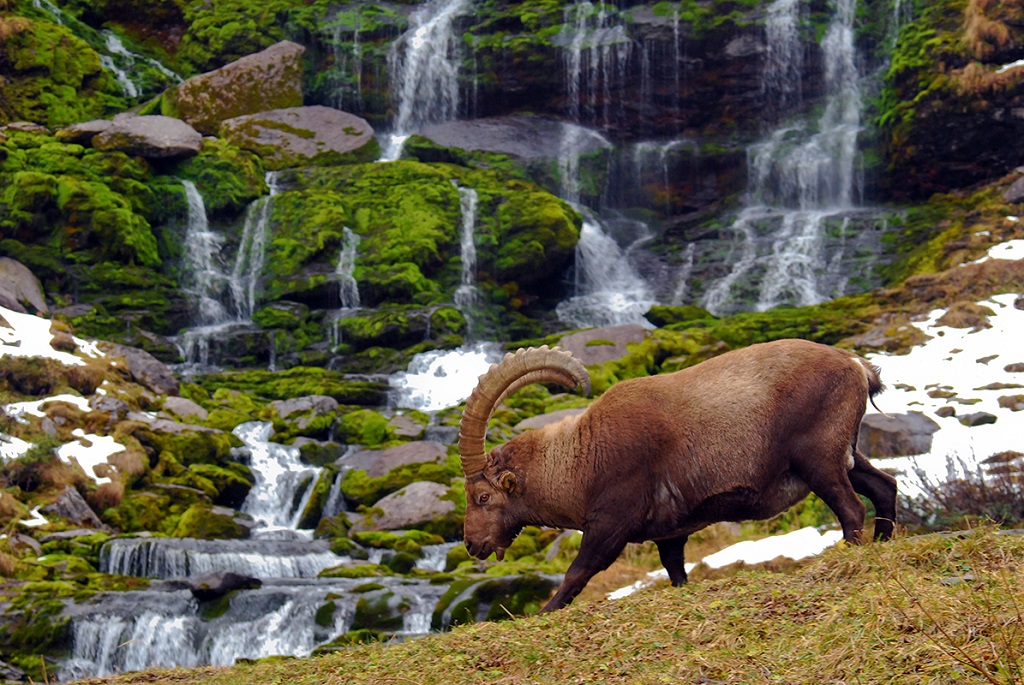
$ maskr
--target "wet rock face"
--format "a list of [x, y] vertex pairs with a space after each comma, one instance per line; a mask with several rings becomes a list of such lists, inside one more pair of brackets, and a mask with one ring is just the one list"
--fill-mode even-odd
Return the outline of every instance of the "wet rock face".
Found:
[[230, 119], [221, 124], [220, 135], [239, 147], [260, 154], [267, 167], [274, 170], [292, 167], [373, 161], [380, 155], [373, 129], [365, 119], [349, 113], [323, 106], [310, 106], [272, 110]]
[[170, 117], [153, 115], [154, 116], [129, 116], [119, 117], [109, 126], [92, 138], [92, 146], [101, 151], [117, 151], [152, 159], [181, 158], [197, 155], [202, 146], [202, 135], [184, 121]]
[[296, 107], [302, 105], [302, 56], [306, 48], [290, 41], [282, 41], [260, 52], [244, 57], [216, 70], [194, 77], [165, 93], [168, 108], [202, 133], [215, 136], [223, 120], [273, 109]]

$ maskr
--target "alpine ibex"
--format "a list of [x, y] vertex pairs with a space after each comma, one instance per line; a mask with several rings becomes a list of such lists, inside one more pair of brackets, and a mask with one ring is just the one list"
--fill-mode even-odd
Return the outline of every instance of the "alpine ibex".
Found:
[[689, 535], [715, 522], [763, 519], [777, 515], [813, 491], [837, 514], [846, 542], [859, 544], [866, 510], [856, 493], [866, 496], [876, 506], [875, 539], [888, 539], [893, 533], [896, 511], [896, 480], [875, 468], [857, 449], [858, 430], [868, 401], [883, 389], [876, 367], [852, 353], [808, 341], [788, 339], [737, 349], [675, 373], [627, 380], [614, 385], [580, 414], [520, 435], [486, 453], [486, 429], [493, 412], [509, 394], [536, 381], [590, 389], [589, 375], [582, 363], [568, 352], [544, 347], [518, 350], [483, 374], [465, 407], [460, 430], [460, 452], [466, 483], [465, 543], [471, 555], [483, 559], [496, 552], [498, 560], [526, 524], [582, 530], [581, 548], [558, 591], [542, 610], [551, 612], [571, 602], [595, 574], [610, 566], [629, 542], [654, 541], [673, 585], [685, 584], [684, 547]]

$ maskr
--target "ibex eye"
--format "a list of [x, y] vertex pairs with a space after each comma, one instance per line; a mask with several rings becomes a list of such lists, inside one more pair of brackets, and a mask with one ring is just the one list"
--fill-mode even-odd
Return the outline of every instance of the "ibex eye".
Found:
[[485, 503], [490, 500], [490, 495], [485, 493], [485, 494], [480, 495], [478, 500], [481, 504]]

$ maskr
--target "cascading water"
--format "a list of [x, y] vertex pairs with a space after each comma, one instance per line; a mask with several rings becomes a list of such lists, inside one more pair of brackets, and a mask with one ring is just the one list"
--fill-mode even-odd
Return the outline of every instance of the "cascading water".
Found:
[[[825, 255], [823, 238], [827, 225], [854, 211], [854, 200], [860, 184], [856, 171], [857, 139], [860, 129], [861, 98], [852, 28], [856, 5], [855, 0], [838, 0], [835, 15], [821, 45], [825, 66], [826, 107], [812, 130], [803, 122], [785, 124], [750, 149], [748, 206], [740, 212], [732, 227], [735, 238], [730, 272], [710, 286], [704, 295], [703, 304], [711, 313], [724, 313], [740, 307], [742, 299], [752, 299], [756, 309], [763, 311], [782, 304], [810, 305], [841, 295], [846, 279], [828, 269], [838, 255]], [[790, 106], [800, 98], [799, 72], [794, 72], [787, 61], [795, 59], [800, 49], [797, 31], [800, 3], [790, 0], [777, 0], [770, 6], [768, 27], [769, 57], [765, 63], [764, 92], [774, 108]]]
[[[583, 0], [565, 9], [566, 27], [572, 27], [562, 41], [565, 50], [567, 111], [571, 124], [564, 125], [559, 152], [560, 196], [578, 207], [581, 201], [581, 152], [593, 143], [584, 138], [600, 135], [579, 125], [583, 120], [609, 125], [616, 114], [612, 90], [624, 82], [632, 44], [623, 25], [615, 23], [604, 2], [596, 5]], [[557, 305], [556, 312], [560, 320], [572, 326], [585, 327], [632, 323], [650, 326], [643, 316], [654, 301], [651, 291], [629, 262], [629, 250], [651, 237], [648, 227], [641, 222], [616, 219], [620, 240], [613, 239], [609, 220], [588, 209], [580, 208], [585, 217], [576, 251], [573, 296]]]
[[[62, 681], [156, 667], [229, 666], [239, 659], [256, 659], [279, 655], [305, 657], [316, 647], [348, 631], [355, 615], [356, 603], [363, 594], [352, 591], [357, 587], [366, 585], [365, 579], [295, 579], [266, 582], [261, 588], [232, 594], [223, 612], [213, 617], [204, 614], [203, 607], [189, 591], [163, 588], [141, 591], [100, 594], [85, 602], [68, 606], [68, 614], [71, 618], [72, 652], [58, 675]], [[385, 577], [374, 580], [383, 588], [377, 592], [394, 594], [395, 600], [410, 608], [403, 615], [403, 634], [416, 635], [429, 630], [431, 615], [446, 586]], [[322, 617], [325, 605], [334, 607], [327, 622]]]
[[183, 274], [183, 287], [193, 304], [193, 326], [183, 332], [178, 340], [187, 366], [210, 366], [210, 343], [232, 329], [249, 325], [255, 307], [260, 277], [263, 269], [271, 221], [273, 197], [278, 192], [276, 172], [268, 172], [266, 178], [269, 194], [251, 203], [247, 210], [241, 237], [230, 271], [225, 268], [226, 259], [222, 252], [227, 241], [226, 236], [210, 227], [202, 197], [192, 181], [182, 181], [188, 202], [188, 222], [182, 266]]
[[466, 319], [469, 339], [477, 337], [477, 314], [482, 300], [476, 282], [477, 254], [475, 244], [475, 230], [478, 195], [474, 189], [456, 186], [459, 193], [462, 219], [460, 229], [461, 279], [454, 296], [456, 306]]
[[411, 17], [411, 28], [390, 46], [388, 57], [388, 66], [396, 99], [397, 112], [390, 140], [384, 147], [383, 160], [397, 160], [406, 137], [428, 124], [448, 121], [458, 116], [460, 99], [459, 74], [461, 37], [455, 30], [455, 19], [472, 8], [470, 0], [433, 0], [415, 11]]
[[355, 266], [361, 237], [346, 226], [343, 230], [343, 240], [335, 270], [335, 277], [338, 284], [339, 307], [328, 315], [329, 328], [328, 333], [329, 343], [332, 348], [341, 344], [341, 334], [339, 322], [353, 314], [360, 307], [360, 298], [357, 280], [354, 275]]
[[276, 444], [269, 441], [273, 428], [272, 424], [261, 422], [247, 422], [238, 426], [232, 431], [249, 448], [251, 465], [256, 481], [240, 510], [252, 516], [257, 524], [257, 532], [271, 532], [283, 529], [294, 530], [313, 490], [313, 485], [320, 473], [320, 469], [304, 465], [299, 458], [299, 447]]

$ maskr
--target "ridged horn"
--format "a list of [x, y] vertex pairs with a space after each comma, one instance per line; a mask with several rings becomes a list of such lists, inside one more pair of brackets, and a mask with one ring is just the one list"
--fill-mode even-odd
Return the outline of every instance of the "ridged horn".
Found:
[[473, 479], [482, 473], [486, 465], [485, 437], [488, 424], [494, 412], [507, 396], [530, 384], [554, 382], [569, 388], [581, 387], [588, 396], [591, 390], [589, 375], [584, 365], [569, 352], [561, 349], [550, 349], [547, 345], [536, 348], [520, 349], [513, 353], [509, 353], [498, 363], [491, 366], [487, 372], [480, 376], [478, 383], [468, 399], [460, 424], [459, 444], [462, 467], [467, 479]]

